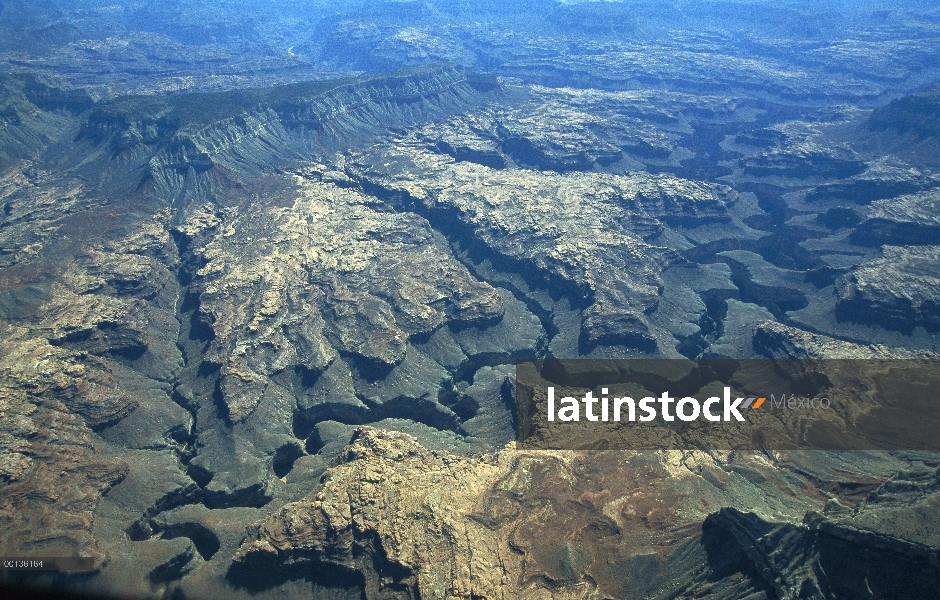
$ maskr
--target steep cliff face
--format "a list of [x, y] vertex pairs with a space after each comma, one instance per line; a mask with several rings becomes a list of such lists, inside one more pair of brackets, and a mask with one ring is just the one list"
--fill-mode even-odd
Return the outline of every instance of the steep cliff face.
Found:
[[[473, 460], [427, 451], [406, 435], [360, 428], [314, 494], [275, 512], [252, 532], [236, 553], [228, 578], [243, 586], [261, 571], [274, 582], [292, 567], [346, 570], [364, 574], [366, 598], [543, 597], [579, 598], [596, 596], [630, 598], [716, 597], [808, 598], [927, 597], [940, 582], [935, 566], [940, 539], [930, 514], [940, 499], [936, 460], [899, 474], [870, 493], [854, 510], [837, 499], [793, 492], [793, 496], [764, 495], [779, 475], [761, 456], [710, 456], [704, 453], [525, 453], [508, 449]], [[710, 511], [738, 494], [753, 501], [746, 512], [733, 508]], [[814, 466], [839, 467], [830, 455]], [[804, 510], [802, 521], [792, 518]]]
[[919, 92], [895, 99], [886, 105], [878, 108], [872, 112], [859, 136], [866, 146], [878, 152], [889, 152], [935, 169], [938, 165], [938, 149], [940, 149], [940, 85], [935, 83]]
[[909, 134], [922, 141], [940, 135], [940, 85], [935, 84], [921, 92], [895, 100], [873, 112], [868, 121], [868, 127], [877, 131], [891, 131], [899, 135]]
[[168, 202], [223, 200], [234, 178], [274, 172], [283, 165], [362, 144], [395, 128], [401, 129], [477, 105], [496, 88], [495, 79], [472, 74], [456, 66], [421, 67], [401, 74], [353, 80], [303, 83], [255, 90], [159, 97], [132, 97], [99, 106], [87, 117], [78, 137], [97, 146], [105, 145], [117, 162], [114, 179], [134, 178], [138, 184], [147, 182], [158, 197]]
[[49, 145], [67, 135], [72, 128], [75, 117], [91, 108], [93, 102], [84, 91], [68, 91], [55, 87], [32, 75], [5, 75], [0, 75], [0, 92], [3, 98], [0, 102], [0, 171], [5, 171], [20, 160], [32, 158]]
[[940, 260], [940, 249], [936, 246], [902, 247], [882, 246], [882, 256], [861, 265], [840, 282], [839, 291], [838, 315], [844, 319], [865, 323], [875, 322], [909, 333], [916, 327], [920, 326], [931, 332], [940, 331], [940, 299], [937, 294], [938, 282], [936, 275]]

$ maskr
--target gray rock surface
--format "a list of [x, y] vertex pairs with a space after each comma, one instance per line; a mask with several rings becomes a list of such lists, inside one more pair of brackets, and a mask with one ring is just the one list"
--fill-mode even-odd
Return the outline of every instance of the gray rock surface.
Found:
[[920, 325], [933, 334], [940, 330], [940, 297], [938, 291], [940, 284], [937, 275], [940, 264], [940, 246], [917, 246], [911, 247], [883, 246], [880, 257], [864, 263], [855, 269], [839, 283], [837, 313], [840, 317], [857, 322], [872, 322], [908, 333]]

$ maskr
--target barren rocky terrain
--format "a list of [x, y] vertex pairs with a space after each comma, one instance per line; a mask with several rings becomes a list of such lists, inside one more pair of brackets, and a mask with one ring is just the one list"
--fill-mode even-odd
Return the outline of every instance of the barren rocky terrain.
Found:
[[532, 451], [515, 447], [514, 360], [524, 358], [937, 358], [940, 351], [940, 91], [940, 10], [927, 4], [812, 10], [798, 3], [680, 3], [671, 14], [648, 3], [301, 3], [289, 10], [235, 9], [227, 4], [58, 2], [43, 10], [12, 0], [0, 5], [0, 556], [93, 556], [94, 572], [0, 572], [0, 583], [106, 596], [144, 598], [274, 597], [928, 598], [940, 587], [940, 454], [917, 451]]

